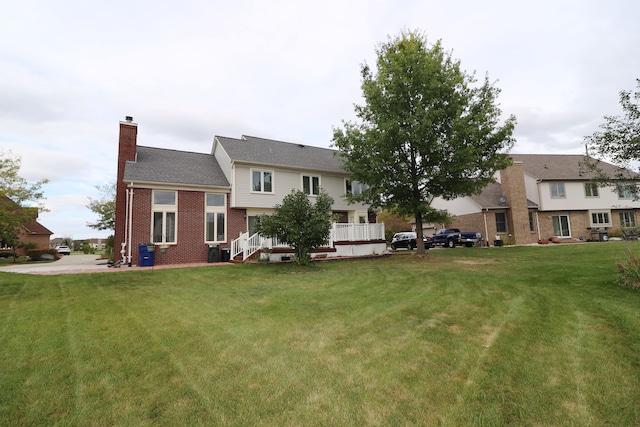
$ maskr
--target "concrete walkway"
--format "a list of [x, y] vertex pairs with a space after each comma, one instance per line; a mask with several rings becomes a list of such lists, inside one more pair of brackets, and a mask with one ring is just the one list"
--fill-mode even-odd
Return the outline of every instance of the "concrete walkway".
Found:
[[102, 271], [108, 271], [107, 260], [99, 258], [99, 255], [73, 254], [75, 255], [62, 256], [59, 260], [51, 262], [33, 263], [10, 264], [0, 267], [0, 272], [31, 274], [61, 274], [85, 272]]

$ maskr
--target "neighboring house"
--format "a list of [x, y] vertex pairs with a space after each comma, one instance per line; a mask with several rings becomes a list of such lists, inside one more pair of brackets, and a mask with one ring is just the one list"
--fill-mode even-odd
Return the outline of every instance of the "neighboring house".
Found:
[[274, 206], [293, 190], [304, 190], [312, 199], [322, 187], [334, 200], [333, 213], [340, 217], [340, 222], [369, 223], [367, 206], [359, 204], [349, 205], [344, 198], [346, 192], [360, 190], [358, 183], [350, 182], [334, 150], [246, 136], [238, 139], [215, 136], [210, 154], [137, 146], [137, 124], [128, 116], [120, 125], [116, 202], [115, 259], [131, 264], [138, 264], [140, 244], [152, 243], [164, 247], [165, 252], [155, 253], [155, 264], [170, 264], [208, 261], [209, 247], [231, 248], [233, 242], [240, 236], [253, 233], [257, 215], [273, 212]]
[[[635, 228], [637, 215], [640, 210], [640, 201], [635, 200], [635, 195], [627, 191], [619, 191], [614, 187], [598, 187], [589, 182], [593, 175], [583, 166], [585, 155], [561, 155], [511, 154], [513, 164], [496, 174], [497, 182], [487, 186], [481, 194], [450, 200], [436, 199], [431, 206], [444, 210], [455, 216], [448, 226], [482, 233], [486, 244], [493, 245], [496, 238], [504, 240], [509, 238], [517, 244], [528, 244], [556, 237], [559, 241], [598, 240], [608, 231], [621, 228]], [[598, 165], [613, 176], [619, 169], [615, 166], [601, 161]]]
[[106, 245], [107, 241], [106, 239], [96, 238], [92, 238], [91, 240], [90, 238], [88, 243], [90, 247], [91, 247], [95, 250], [100, 251], [104, 249]]
[[[22, 244], [27, 243], [34, 243], [36, 249], [48, 249], [50, 237], [53, 233], [48, 229], [37, 221], [38, 217], [38, 208], [22, 208], [32, 218], [28, 221], [22, 223], [18, 231], [18, 239]], [[16, 250], [17, 255], [22, 256], [27, 254], [24, 249], [19, 246]], [[10, 249], [7, 245], [0, 241], [0, 249]], [[7, 198], [6, 197], [3, 203], [11, 203], [18, 207], [15, 203]]]

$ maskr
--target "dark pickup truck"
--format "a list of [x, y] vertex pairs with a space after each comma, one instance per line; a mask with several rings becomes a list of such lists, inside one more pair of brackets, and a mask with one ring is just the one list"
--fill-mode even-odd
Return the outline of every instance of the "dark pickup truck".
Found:
[[463, 246], [472, 247], [482, 243], [482, 237], [481, 233], [471, 232], [462, 232], [456, 228], [445, 228], [438, 230], [432, 237], [432, 243], [434, 246], [438, 245], [445, 246], [449, 248], [453, 248], [457, 246]]

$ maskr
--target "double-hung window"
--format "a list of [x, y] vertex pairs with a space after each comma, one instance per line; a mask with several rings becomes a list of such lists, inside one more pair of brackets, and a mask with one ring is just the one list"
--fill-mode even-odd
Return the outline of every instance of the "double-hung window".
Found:
[[635, 184], [631, 183], [627, 184], [619, 184], [617, 185], [618, 193], [618, 197], [621, 199], [635, 199], [637, 196], [637, 190]]
[[599, 197], [598, 188], [599, 187], [595, 184], [590, 182], [586, 183], [585, 184], [585, 196], [590, 198]]
[[320, 176], [304, 175], [302, 177], [302, 185], [304, 193], [310, 195], [316, 196], [319, 195], [320, 187]]
[[152, 211], [152, 243], [167, 244], [176, 243], [177, 239], [176, 233], [177, 227], [177, 191], [166, 191], [154, 190], [152, 196], [153, 200]]
[[630, 228], [635, 228], [636, 226], [635, 216], [633, 211], [623, 211], [619, 213], [621, 227]]
[[205, 194], [205, 243], [218, 243], [226, 241], [226, 202], [226, 194]]
[[566, 196], [565, 190], [565, 186], [563, 182], [552, 182], [550, 184], [551, 198], [565, 198]]
[[345, 193], [348, 194], [359, 195], [369, 187], [365, 184], [361, 183], [357, 181], [352, 181], [347, 179], [345, 182]]
[[252, 192], [273, 193], [273, 171], [259, 170], [253, 169], [251, 172], [251, 188]]
[[496, 228], [496, 232], [501, 233], [506, 233], [507, 231], [507, 224], [506, 213], [504, 212], [496, 212], [495, 215]]

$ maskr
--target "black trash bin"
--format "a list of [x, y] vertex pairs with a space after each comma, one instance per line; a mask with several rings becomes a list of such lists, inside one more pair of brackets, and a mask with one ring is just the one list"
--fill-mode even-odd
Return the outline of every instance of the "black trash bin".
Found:
[[230, 260], [230, 249], [226, 248], [222, 248], [224, 249], [221, 249], [221, 262], [229, 262]]
[[148, 250], [148, 244], [139, 244], [139, 267], [154, 266], [154, 252]]
[[220, 255], [219, 246], [209, 245], [208, 254], [208, 262], [211, 263], [215, 263], [219, 262]]

